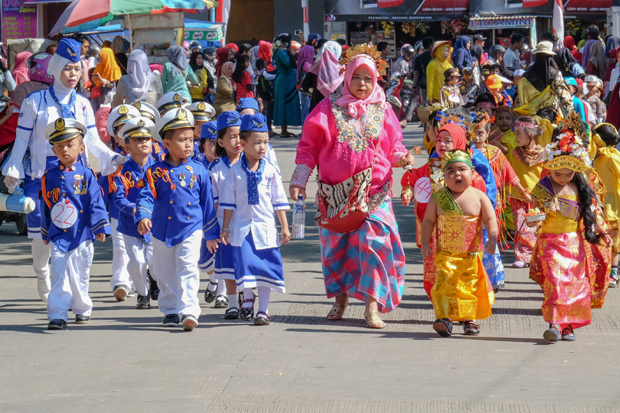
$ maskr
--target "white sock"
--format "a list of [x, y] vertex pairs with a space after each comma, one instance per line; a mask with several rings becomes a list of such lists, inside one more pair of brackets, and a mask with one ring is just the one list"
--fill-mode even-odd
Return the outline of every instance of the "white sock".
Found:
[[225, 295], [226, 295], [226, 285], [225, 281], [221, 280], [222, 281], [219, 281], [217, 285], [216, 296]]
[[214, 271], [210, 271], [212, 272], [208, 272], [207, 274], [211, 283], [216, 284], [218, 284], [218, 280], [215, 279]]
[[238, 295], [235, 293], [236, 294], [228, 295], [229, 303], [229, 308], [239, 308], [239, 306]]
[[258, 291], [259, 305], [258, 312], [263, 312], [268, 315], [268, 308], [270, 297], [271, 292], [271, 288], [269, 287], [260, 286], [258, 287]]

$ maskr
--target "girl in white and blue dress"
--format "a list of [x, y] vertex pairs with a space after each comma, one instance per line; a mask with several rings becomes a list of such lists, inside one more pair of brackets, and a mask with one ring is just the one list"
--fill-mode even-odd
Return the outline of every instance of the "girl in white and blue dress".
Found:
[[[217, 308], [227, 308], [226, 299], [224, 291], [225, 283], [219, 283], [215, 276], [215, 254], [211, 254], [208, 250], [205, 242], [201, 246], [200, 258], [198, 264], [201, 273], [206, 273], [209, 279], [209, 282], [205, 291], [204, 299], [207, 303], [211, 303], [217, 299], [215, 306]], [[194, 159], [198, 162], [202, 163], [209, 172], [210, 167], [217, 159], [215, 152], [215, 148], [217, 144], [217, 121], [209, 121], [201, 125], [200, 139], [198, 145], [198, 152], [195, 151]]]
[[[279, 246], [291, 240], [285, 211], [290, 208], [280, 175], [274, 165], [264, 159], [269, 143], [267, 119], [261, 114], [243, 116], [241, 122], [241, 139], [244, 149], [239, 162], [233, 165], [220, 188], [218, 212], [224, 210], [220, 238], [223, 245], [232, 245], [237, 289], [243, 291], [244, 295], [240, 317], [245, 320], [254, 319], [254, 305], [255, 297], [252, 289], [257, 287], [259, 303], [258, 311], [255, 318], [255, 325], [269, 325], [268, 307], [271, 291], [285, 292], [283, 267]], [[274, 215], [278, 218], [282, 228], [279, 238]]]
[[[239, 161], [243, 149], [239, 134], [241, 123], [240, 115], [235, 111], [229, 111], [220, 113], [217, 120], [217, 136], [216, 153], [218, 157], [211, 165], [209, 171], [211, 176], [213, 196], [219, 224], [222, 225], [224, 212], [219, 206], [223, 183], [231, 167]], [[220, 245], [215, 255], [215, 277], [218, 281], [217, 293], [215, 308], [227, 308], [224, 319], [238, 319], [240, 312], [239, 299], [237, 295], [237, 287], [233, 262], [232, 249], [231, 245]], [[225, 283], [226, 296], [223, 289]], [[213, 288], [210, 284], [206, 289]]]

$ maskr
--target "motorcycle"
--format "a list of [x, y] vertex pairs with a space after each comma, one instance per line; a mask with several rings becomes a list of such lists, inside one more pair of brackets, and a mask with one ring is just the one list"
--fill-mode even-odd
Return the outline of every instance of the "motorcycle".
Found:
[[417, 116], [415, 112], [417, 107], [421, 104], [421, 97], [417, 88], [413, 88], [413, 82], [407, 74], [403, 75], [397, 72], [392, 75], [391, 82], [391, 86], [387, 89], [386, 94], [387, 99], [392, 106], [400, 121], [405, 121], [410, 122], [416, 120]]

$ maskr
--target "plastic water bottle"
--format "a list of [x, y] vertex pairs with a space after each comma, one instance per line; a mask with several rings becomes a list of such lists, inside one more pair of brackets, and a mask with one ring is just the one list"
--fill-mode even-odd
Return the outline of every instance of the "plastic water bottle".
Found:
[[299, 195], [297, 200], [294, 205], [293, 210], [293, 228], [292, 239], [303, 239], [305, 235], [305, 206], [302, 195]]

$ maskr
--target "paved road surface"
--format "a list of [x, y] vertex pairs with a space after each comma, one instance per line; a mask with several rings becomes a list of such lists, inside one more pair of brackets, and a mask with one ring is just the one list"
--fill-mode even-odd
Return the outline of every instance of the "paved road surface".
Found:
[[[161, 328], [162, 314], [156, 309], [135, 311], [135, 298], [117, 304], [110, 292], [111, 241], [96, 246], [90, 289], [95, 305], [90, 325], [69, 324], [68, 331], [48, 332], [45, 306], [38, 298], [29, 255], [28, 239], [15, 235], [15, 224], [2, 224], [0, 233], [0, 412], [447, 412], [619, 412], [620, 291], [611, 289], [605, 308], [595, 311], [593, 325], [577, 330], [577, 342], [548, 344], [541, 337], [546, 326], [540, 313], [541, 289], [528, 279], [527, 270], [507, 270], [506, 289], [499, 294], [490, 319], [481, 321], [482, 332], [479, 337], [464, 337], [457, 325], [453, 338], [441, 338], [432, 330], [433, 310], [422, 288], [421, 254], [414, 244], [414, 221], [411, 210], [396, 204], [395, 209], [407, 255], [407, 275], [403, 300], [399, 308], [385, 317], [387, 328], [381, 331], [364, 328], [362, 302], [349, 305], [345, 320], [330, 323], [324, 318], [331, 305], [324, 296], [317, 229], [309, 226], [306, 240], [294, 241], [282, 248], [288, 293], [272, 295], [272, 325], [260, 328], [241, 321], [224, 321], [222, 312], [204, 304], [201, 324], [193, 333]], [[296, 140], [274, 138], [272, 143], [277, 152], [286, 186], [293, 168]], [[407, 128], [406, 145], [421, 145], [420, 127]], [[396, 171], [395, 195], [399, 196], [401, 171]], [[505, 252], [505, 262], [512, 262], [511, 252]]]

